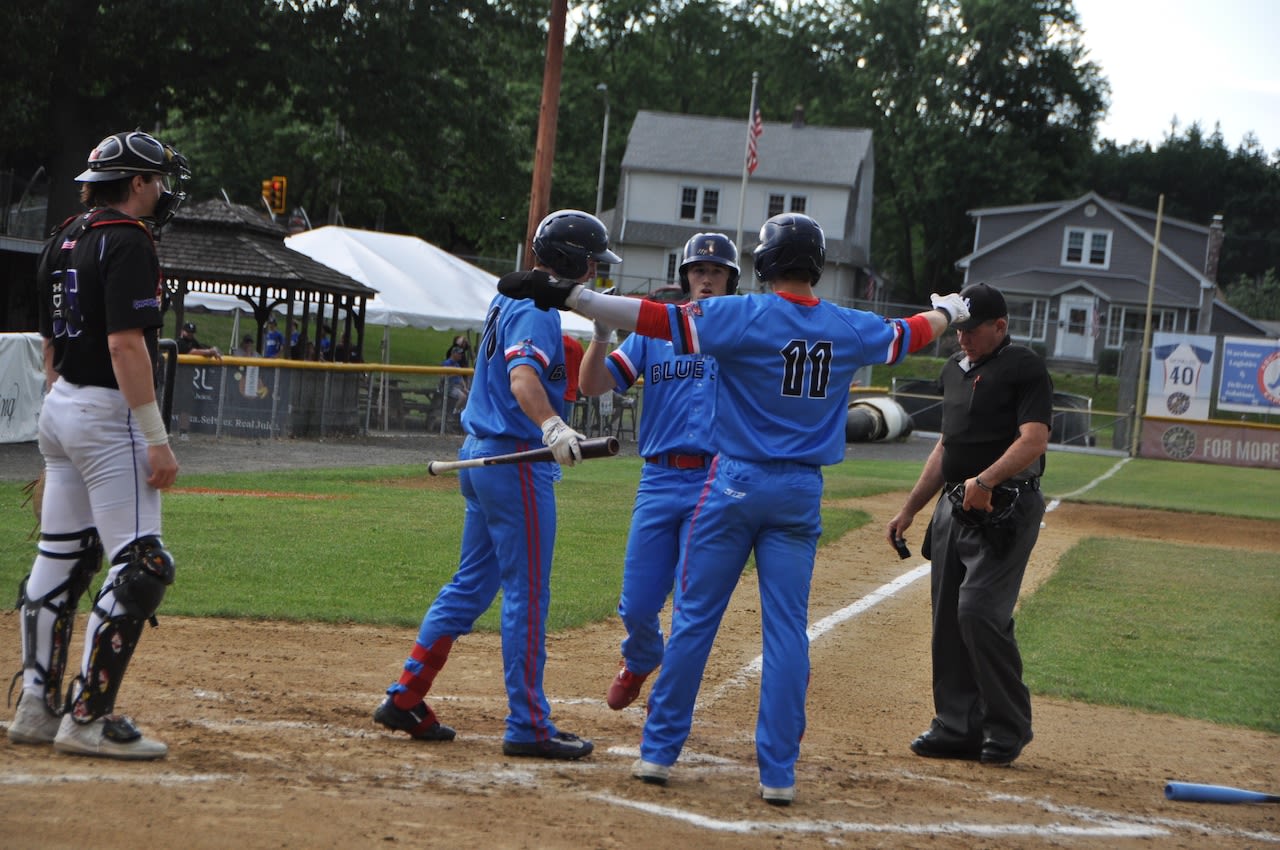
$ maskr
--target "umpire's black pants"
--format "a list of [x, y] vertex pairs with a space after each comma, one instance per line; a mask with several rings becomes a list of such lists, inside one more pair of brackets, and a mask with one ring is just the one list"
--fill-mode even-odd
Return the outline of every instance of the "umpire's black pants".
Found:
[[1013, 519], [1012, 541], [1005, 546], [994, 544], [991, 530], [967, 526], [953, 519], [951, 502], [943, 494], [935, 508], [931, 533], [932, 654], [934, 703], [937, 719], [951, 731], [970, 739], [991, 739], [1004, 745], [1027, 739], [1031, 729], [1030, 692], [1022, 681], [1022, 662], [1015, 636], [1013, 612], [1028, 559], [1036, 541], [1045, 509], [1043, 495], [1037, 490], [1023, 491], [1018, 511]]

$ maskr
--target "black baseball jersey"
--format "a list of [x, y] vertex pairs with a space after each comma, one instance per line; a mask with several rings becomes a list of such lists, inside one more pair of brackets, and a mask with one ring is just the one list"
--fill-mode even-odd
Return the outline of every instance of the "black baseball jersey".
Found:
[[[971, 366], [967, 373], [961, 366], [963, 353], [949, 359], [942, 370], [937, 384], [943, 397], [942, 408], [943, 476], [947, 482], [958, 482], [979, 474], [999, 458], [1018, 437], [1020, 424], [1042, 421], [1048, 428], [1052, 426], [1053, 382], [1041, 357], [1026, 346], [1012, 344], [1007, 337], [994, 352]], [[1043, 455], [1038, 470], [1043, 471]]]
[[64, 224], [45, 245], [39, 265], [38, 282], [41, 336], [53, 341], [55, 371], [72, 383], [118, 389], [106, 338], [111, 333], [136, 328], [142, 329], [153, 365], [159, 363], [157, 339], [162, 322], [160, 266], [150, 230], [144, 222], [113, 209], [100, 208], [81, 215]]

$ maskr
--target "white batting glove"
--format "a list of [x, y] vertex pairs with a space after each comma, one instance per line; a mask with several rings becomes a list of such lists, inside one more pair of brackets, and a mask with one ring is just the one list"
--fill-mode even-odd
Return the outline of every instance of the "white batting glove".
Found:
[[952, 324], [967, 320], [970, 314], [969, 309], [969, 301], [958, 293], [951, 293], [944, 295], [933, 293], [930, 297], [932, 308], [942, 312], [948, 316], [948, 323]]
[[582, 459], [581, 449], [579, 444], [586, 436], [574, 430], [559, 416], [554, 416], [549, 418], [542, 423], [543, 443], [552, 450], [553, 457], [561, 466], [572, 466]]
[[597, 343], [608, 344], [613, 341], [614, 329], [610, 326], [597, 319], [593, 321], [593, 334], [592, 341]]

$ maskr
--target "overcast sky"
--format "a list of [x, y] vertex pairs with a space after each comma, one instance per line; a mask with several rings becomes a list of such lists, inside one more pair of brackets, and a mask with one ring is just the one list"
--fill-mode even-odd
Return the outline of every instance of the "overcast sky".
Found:
[[1111, 86], [1111, 108], [1099, 127], [1100, 136], [1124, 144], [1136, 139], [1158, 144], [1168, 132], [1175, 114], [1181, 131], [1197, 120], [1207, 135], [1219, 124], [1226, 146], [1233, 151], [1251, 130], [1268, 153], [1280, 150], [1280, 0], [1074, 0], [1091, 60], [1101, 67]]

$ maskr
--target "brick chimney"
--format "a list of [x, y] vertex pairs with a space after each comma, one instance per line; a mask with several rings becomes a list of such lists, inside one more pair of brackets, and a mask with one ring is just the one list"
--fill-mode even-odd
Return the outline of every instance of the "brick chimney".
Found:
[[797, 104], [794, 109], [793, 114], [792, 127], [797, 129], [805, 127], [805, 110], [803, 104]]

